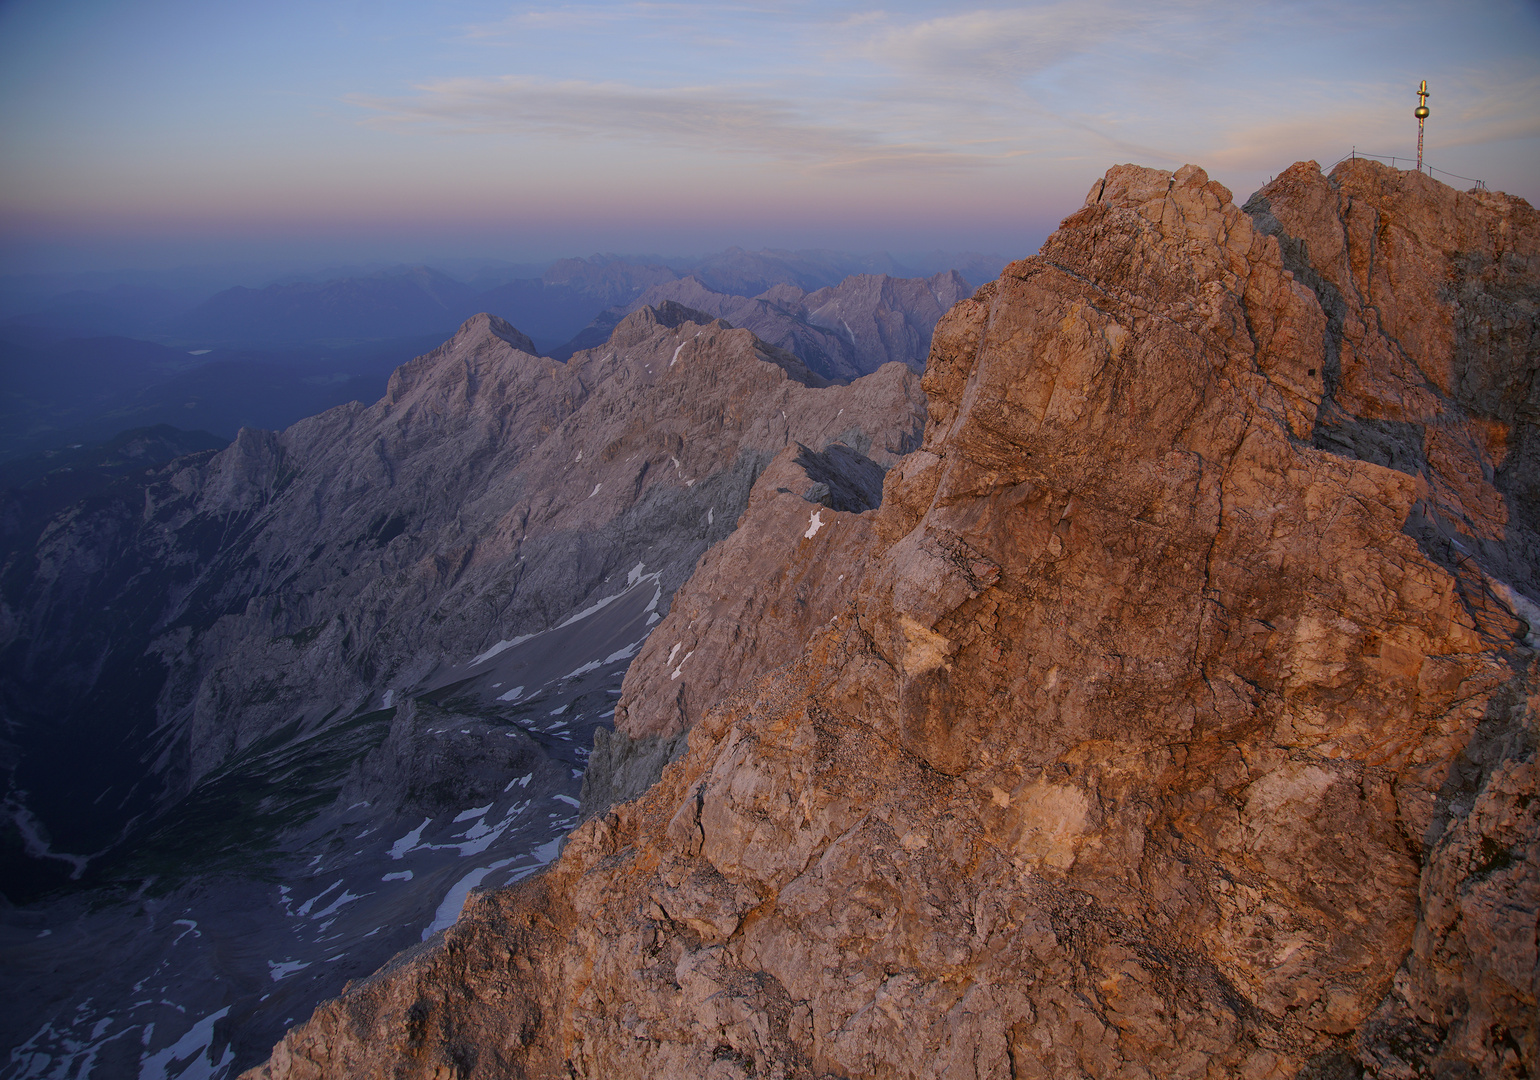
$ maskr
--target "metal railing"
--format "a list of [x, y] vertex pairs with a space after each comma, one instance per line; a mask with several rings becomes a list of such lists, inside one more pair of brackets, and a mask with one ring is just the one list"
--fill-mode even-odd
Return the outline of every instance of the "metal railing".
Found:
[[[1407, 155], [1393, 156], [1358, 152], [1355, 146], [1350, 152], [1332, 164], [1331, 168], [1345, 160], [1360, 158], [1366, 158], [1390, 163], [1393, 167], [1402, 168], [1396, 162], [1404, 161], [1416, 168], [1416, 157]], [[1430, 175], [1438, 174], [1443, 176], [1468, 182], [1476, 189], [1485, 191], [1489, 190], [1484, 180], [1467, 177], [1433, 167], [1424, 162], [1421, 168]]]

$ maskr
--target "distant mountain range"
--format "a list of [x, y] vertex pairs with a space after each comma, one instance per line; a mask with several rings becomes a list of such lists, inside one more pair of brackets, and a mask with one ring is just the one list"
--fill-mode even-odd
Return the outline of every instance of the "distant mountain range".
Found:
[[822, 377], [844, 381], [896, 359], [920, 371], [935, 321], [951, 304], [997, 274], [1004, 257], [937, 253], [901, 262], [890, 256], [766, 250], [755, 252], [735, 248], [697, 259], [603, 255], [559, 260], [530, 277], [532, 266], [485, 266], [459, 277], [428, 266], [338, 270], [335, 275], [289, 275], [257, 289], [240, 285], [203, 296], [186, 280], [63, 279], [21, 287], [14, 278], [0, 282], [0, 352], [0, 460], [76, 443], [101, 441], [126, 430], [166, 423], [232, 438], [240, 427], [280, 428], [342, 402], [375, 398], [393, 368], [439, 343], [467, 318], [482, 311], [504, 318], [530, 336], [535, 351], [561, 359], [604, 342], [622, 318], [643, 306], [672, 300], [745, 328], [795, 355]]
[[[889, 256], [853, 256], [822, 252], [749, 251], [734, 248], [699, 260], [667, 262], [600, 256], [559, 260], [538, 277], [467, 283], [428, 266], [411, 267], [322, 281], [293, 281], [255, 289], [238, 287], [219, 292], [183, 315], [165, 320], [157, 327], [159, 338], [187, 344], [287, 346], [319, 342], [340, 342], [448, 332], [476, 312], [493, 313], [524, 329], [542, 353], [569, 355], [583, 346], [571, 342], [601, 311], [619, 307], [626, 313], [643, 305], [643, 292], [690, 278], [713, 293], [748, 298], [782, 286], [805, 293], [837, 285], [853, 275], [918, 276]], [[977, 281], [991, 280], [1005, 260], [969, 254], [958, 258]]]
[[858, 274], [810, 293], [790, 282], [779, 282], [754, 297], [716, 290], [694, 275], [654, 285], [629, 304], [610, 308], [552, 354], [559, 359], [602, 343], [625, 316], [642, 307], [672, 301], [751, 330], [763, 340], [798, 355], [813, 371], [829, 379], [846, 380], [874, 371], [884, 363], [896, 361], [922, 372], [935, 324], [950, 306], [972, 294], [972, 285], [954, 270], [923, 278], [897, 278], [884, 274]]
[[993, 279], [1006, 259], [977, 253], [932, 253], [901, 261], [885, 254], [860, 255], [822, 251], [748, 251], [735, 247], [695, 259], [602, 255], [558, 260], [532, 276], [530, 264], [484, 267], [470, 275], [457, 275], [429, 266], [402, 266], [373, 270], [341, 268], [332, 275], [283, 275], [260, 287], [238, 286], [200, 293], [188, 283], [137, 285], [119, 279], [92, 289], [89, 280], [60, 279], [51, 293], [43, 283], [12, 279], [0, 282], [0, 328], [47, 331], [58, 336], [128, 336], [180, 347], [262, 348], [352, 344], [409, 336], [444, 336], [477, 311], [495, 313], [525, 330], [542, 352], [560, 348], [601, 312], [614, 306], [632, 306], [646, 288], [692, 276], [714, 292], [753, 297], [782, 284], [809, 292], [837, 284], [856, 273], [919, 278], [954, 269], [974, 284]]

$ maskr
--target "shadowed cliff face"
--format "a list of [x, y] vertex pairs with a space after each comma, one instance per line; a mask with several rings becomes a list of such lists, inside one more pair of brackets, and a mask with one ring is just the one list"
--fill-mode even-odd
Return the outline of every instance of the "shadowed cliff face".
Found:
[[[880, 509], [859, 513], [818, 502], [810, 461], [789, 448], [759, 477], [737, 533], [708, 554], [628, 673], [617, 726], [639, 738], [688, 730], [689, 752], [645, 795], [583, 825], [550, 871], [513, 889], [474, 895], [445, 937], [351, 989], [282, 1041], [260, 1076], [1069, 1077], [1532, 1075], [1537, 1061], [1535, 932], [1540, 880], [1532, 607], [1536, 337], [1540, 221], [1521, 199], [1455, 193], [1424, 177], [1355, 162], [1324, 178], [1312, 163], [1291, 168], [1242, 211], [1202, 172], [1114, 167], [1036, 257], [1018, 262], [938, 324], [924, 382], [930, 412], [924, 445], [887, 473]], [[1400, 456], [1379, 461], [1373, 433], [1392, 433]], [[712, 672], [670, 696], [704, 656]]]

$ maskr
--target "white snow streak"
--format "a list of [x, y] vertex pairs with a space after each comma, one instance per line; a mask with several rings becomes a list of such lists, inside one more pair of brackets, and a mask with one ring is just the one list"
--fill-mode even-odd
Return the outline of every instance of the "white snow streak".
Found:
[[470, 662], [470, 666], [478, 665], [509, 648], [517, 645], [536, 636], [533, 634], [518, 635], [515, 639], [502, 640], [484, 652], [477, 655]]
[[178, 1070], [178, 1080], [208, 1080], [227, 1066], [234, 1052], [228, 1044], [217, 1061], [211, 1059], [207, 1052], [214, 1038], [213, 1029], [215, 1024], [230, 1011], [227, 1007], [205, 1017], [196, 1024], [174, 1044], [142, 1059], [139, 1074], [139, 1080], [168, 1080], [168, 1067], [193, 1058], [185, 1068]]
[[632, 658], [643, 642], [639, 641], [628, 645], [601, 660], [590, 661], [564, 676], [563, 679], [570, 679], [578, 677], [612, 663]]
[[303, 961], [293, 961], [279, 962], [267, 961], [270, 969], [270, 976], [273, 981], [277, 982], [290, 975], [309, 966], [311, 962]]
[[425, 941], [438, 931], [449, 928], [457, 921], [469, 892], [478, 885], [488, 874], [507, 865], [515, 860], [518, 856], [498, 861], [489, 866], [473, 870], [460, 879], [449, 891], [437, 909], [433, 920], [422, 932], [421, 940]]
[[420, 842], [422, 832], [431, 822], [431, 817], [425, 819], [419, 826], [395, 842], [389, 854], [392, 859], [399, 860], [416, 847]]

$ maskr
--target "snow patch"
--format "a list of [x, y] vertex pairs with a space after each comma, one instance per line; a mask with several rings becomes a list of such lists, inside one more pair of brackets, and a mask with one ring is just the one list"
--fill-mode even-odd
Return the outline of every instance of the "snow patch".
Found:
[[602, 482], [598, 482], [600, 483], [596, 483], [595, 487], [587, 498], [591, 498], [597, 494], [602, 486]]
[[[555, 628], [560, 629], [587, 618], [625, 595], [629, 591], [630, 585], [626, 590], [610, 596], [601, 598], [592, 605], [571, 615], [561, 622]], [[648, 580], [657, 581], [662, 572], [650, 575], [644, 575], [638, 580]]]
[[353, 894], [345, 889], [340, 896], [324, 909], [316, 912], [309, 917], [319, 920], [334, 915], [341, 906], [370, 894]]
[[389, 853], [392, 859], [399, 860], [419, 845], [422, 832], [431, 822], [431, 818], [425, 818], [420, 825], [394, 843]]
[[471, 871], [453, 885], [436, 911], [434, 919], [422, 932], [421, 940], [426, 941], [436, 932], [449, 928], [457, 921], [469, 892], [478, 885], [488, 874], [513, 862], [514, 857], [495, 862], [489, 866]]
[[497, 700], [501, 701], [510, 702], [516, 701], [523, 692], [525, 688], [521, 685], [513, 688], [498, 696]]
[[271, 978], [275, 983], [311, 965], [309, 961], [292, 961], [278, 962], [268, 961]]
[[824, 524], [821, 520], [821, 511], [812, 511], [810, 518], [810, 523], [808, 528], [803, 535], [805, 539], [812, 539]]
[[672, 368], [679, 358], [679, 356], [686, 342], [681, 342], [674, 352], [668, 367]]
[[563, 679], [572, 679], [610, 664], [632, 658], [640, 647], [642, 640], [630, 644], [601, 660], [590, 661], [564, 676]]
[[580, 806], [579, 800], [565, 794], [556, 794], [552, 796], [553, 799], [565, 802], [576, 808]]
[[315, 903], [334, 889], [343, 884], [343, 879], [339, 879], [305, 902], [297, 911], [297, 915], [301, 917], [306, 917], [310, 915], [311, 908]]
[[486, 829], [479, 835], [471, 835], [478, 831], [473, 829], [468, 832], [468, 839], [466, 843], [435, 845], [442, 848], [457, 848], [460, 856], [465, 857], [481, 854], [506, 831], [512, 823], [512, 816], [506, 818], [494, 828]]
[[535, 634], [524, 634], [511, 639], [501, 641], [473, 658], [468, 666], [474, 666], [480, 664], [506, 650], [532, 638]]
[[413, 870], [388, 873], [382, 876], [381, 880], [386, 882], [398, 880], [403, 881], [409, 881], [413, 879]]
[[388, 689], [383, 696], [381, 708], [388, 709], [392, 707], [394, 699], [394, 689]]
[[491, 809], [493, 804], [487, 804], [486, 806], [468, 809], [459, 813], [452, 821], [456, 824], [483, 816]]
[[[139, 1080], [170, 1080], [169, 1068], [185, 1062], [190, 1062], [175, 1073], [179, 1080], [210, 1080], [228, 1066], [233, 1055], [233, 1050], [228, 1042], [217, 1061], [208, 1053], [214, 1038], [213, 1028], [230, 1010], [226, 1007], [203, 1018], [175, 1043], [141, 1060]], [[149, 1037], [146, 1029], [146, 1043]]]

